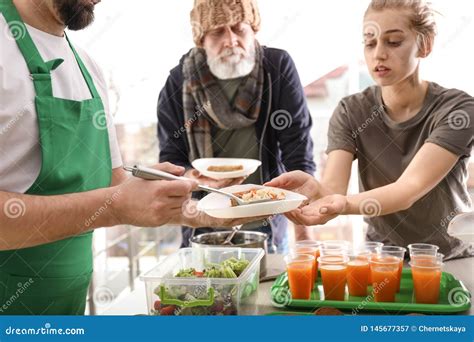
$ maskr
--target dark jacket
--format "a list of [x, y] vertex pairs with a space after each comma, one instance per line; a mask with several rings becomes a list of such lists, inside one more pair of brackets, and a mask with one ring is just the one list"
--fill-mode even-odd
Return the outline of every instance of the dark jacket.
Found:
[[[265, 75], [263, 96], [260, 115], [255, 125], [257, 137], [259, 144], [259, 153], [262, 164], [260, 177], [262, 182], [266, 182], [286, 171], [301, 170], [312, 175], [315, 171], [315, 164], [313, 158], [313, 144], [310, 134], [312, 120], [307, 105], [300, 79], [294, 63], [290, 56], [285, 50], [264, 47], [263, 67]], [[168, 162], [188, 168], [192, 166], [188, 158], [189, 147], [184, 126], [184, 115], [182, 110], [183, 62], [185, 55], [181, 60], [179, 65], [172, 69], [166, 83], [159, 96], [158, 107], [158, 136], [160, 147], [160, 162]]]

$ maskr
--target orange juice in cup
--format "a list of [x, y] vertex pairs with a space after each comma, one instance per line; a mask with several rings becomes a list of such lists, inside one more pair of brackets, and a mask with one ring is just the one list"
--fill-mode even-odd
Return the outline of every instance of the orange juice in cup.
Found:
[[313, 277], [314, 256], [305, 254], [294, 254], [285, 257], [285, 261], [287, 266], [288, 280], [292, 299], [303, 299], [307, 300], [310, 299], [313, 285], [312, 281]]
[[[311, 249], [315, 258], [314, 277], [314, 283], [317, 282], [318, 276], [318, 259], [320, 255], [320, 244], [318, 241], [308, 240], [303, 240], [301, 241], [297, 241], [295, 245], [295, 250], [302, 249], [304, 250]], [[302, 253], [305, 254], [307, 253]]]
[[372, 281], [373, 290], [375, 302], [394, 302], [397, 289], [398, 272], [400, 263], [400, 259], [383, 253], [375, 257], [371, 257], [370, 261], [370, 265]]
[[[367, 241], [357, 248], [360, 250], [367, 251], [369, 252], [371, 256], [375, 257], [376, 256], [380, 253], [381, 248], [384, 244], [381, 242], [369, 241]], [[369, 284], [372, 284], [372, 280], [371, 273], [369, 270]]]
[[316, 250], [314, 247], [301, 247], [297, 245], [294, 249], [290, 251], [294, 254], [303, 254], [313, 256], [313, 262], [311, 274], [311, 289], [313, 290], [317, 275], [317, 265], [315, 260]]
[[386, 254], [389, 255], [399, 258], [400, 261], [399, 264], [397, 279], [397, 294], [400, 290], [400, 286], [403, 267], [403, 262], [406, 250], [407, 249], [403, 247], [393, 246], [382, 246], [381, 248], [381, 252]]
[[417, 257], [413, 258], [410, 262], [414, 287], [414, 292], [416, 303], [423, 304], [437, 304], [439, 299], [440, 284], [441, 278], [441, 271], [443, 264], [442, 260], [443, 256], [439, 252], [437, 256]]
[[334, 300], [343, 301], [345, 297], [345, 293], [347, 273], [347, 263], [349, 260], [347, 256], [329, 255], [319, 257], [319, 264], [322, 280], [325, 300]]
[[360, 254], [354, 254], [350, 256], [350, 259], [347, 264], [347, 283], [350, 296], [367, 296], [367, 289], [369, 277], [370, 268], [369, 263], [369, 254], [358, 253]]
[[436, 252], [435, 254], [425, 254], [425, 252], [421, 252], [415, 251], [417, 252], [412, 252], [410, 255], [410, 262], [418, 262], [418, 261], [423, 263], [430, 262], [435, 262], [435, 261], [439, 262], [443, 262], [444, 256], [444, 254]]

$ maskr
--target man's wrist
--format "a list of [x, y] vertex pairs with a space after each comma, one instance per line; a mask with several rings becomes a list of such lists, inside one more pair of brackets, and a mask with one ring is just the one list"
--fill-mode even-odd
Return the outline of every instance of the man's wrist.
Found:
[[122, 224], [119, 213], [122, 209], [119, 206], [120, 200], [119, 198], [122, 194], [122, 190], [120, 185], [112, 187], [106, 188], [102, 190], [98, 190], [104, 192], [102, 198], [103, 202], [102, 206], [107, 206], [107, 210], [105, 212], [103, 226], [107, 227], [111, 227]]

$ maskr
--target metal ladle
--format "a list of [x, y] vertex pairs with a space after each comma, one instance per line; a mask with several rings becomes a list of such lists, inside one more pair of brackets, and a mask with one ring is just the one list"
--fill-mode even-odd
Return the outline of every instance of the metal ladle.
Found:
[[244, 225], [238, 225], [234, 227], [233, 227], [232, 231], [227, 238], [226, 238], [222, 244], [223, 245], [233, 245], [232, 240], [236, 234], [241, 228]]

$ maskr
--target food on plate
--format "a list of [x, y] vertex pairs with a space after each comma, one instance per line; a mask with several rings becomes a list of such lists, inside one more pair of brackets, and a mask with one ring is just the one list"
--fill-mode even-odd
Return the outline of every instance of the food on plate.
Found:
[[207, 171], [214, 172], [228, 172], [241, 171], [244, 169], [243, 165], [212, 165], [207, 168]]
[[[234, 193], [234, 195], [240, 198], [246, 202], [251, 202], [269, 199], [270, 200], [282, 200], [286, 199], [286, 194], [283, 192], [277, 192], [272, 189], [260, 188], [255, 188], [246, 191]], [[231, 206], [236, 206], [239, 204], [233, 199], [231, 199]]]

